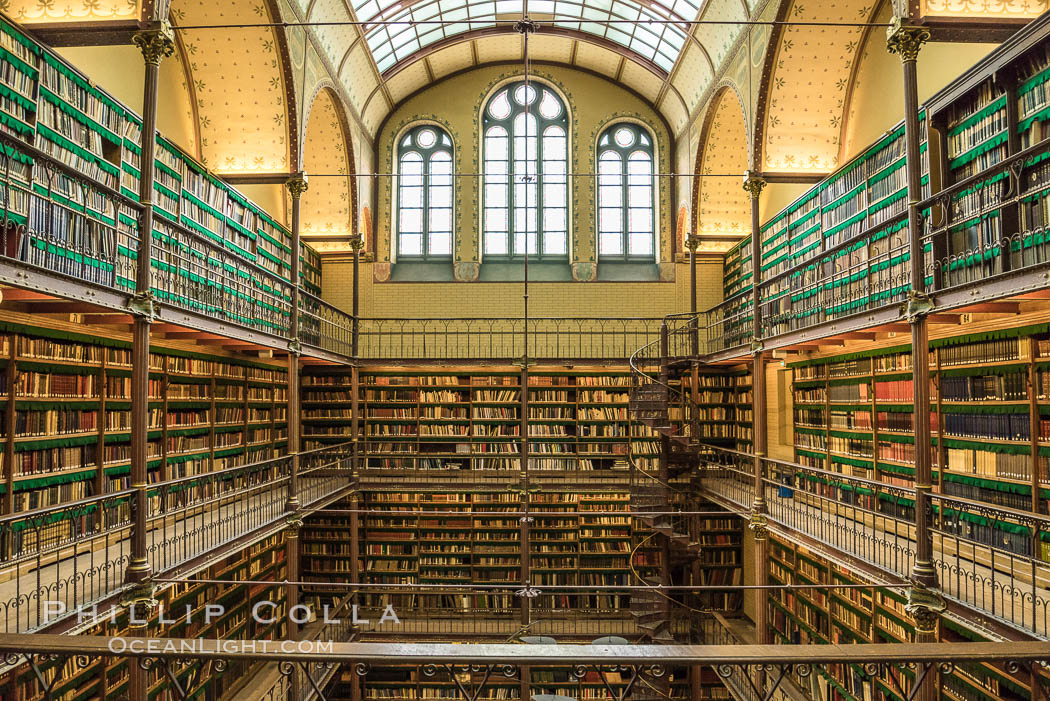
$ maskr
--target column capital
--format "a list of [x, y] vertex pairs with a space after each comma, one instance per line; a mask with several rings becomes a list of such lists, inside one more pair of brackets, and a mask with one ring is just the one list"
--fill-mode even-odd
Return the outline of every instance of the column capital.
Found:
[[153, 582], [148, 579], [135, 584], [122, 595], [120, 600], [121, 606], [127, 610], [129, 615], [129, 628], [136, 629], [147, 628], [150, 617], [159, 608], [159, 602], [156, 596], [156, 588]]
[[907, 19], [900, 17], [894, 17], [887, 29], [887, 48], [890, 53], [900, 54], [902, 62], [916, 62], [922, 44], [929, 41], [931, 35], [929, 29], [918, 25], [909, 24]]
[[290, 176], [285, 185], [294, 200], [299, 200], [308, 189], [308, 179], [305, 171], [301, 171]]
[[946, 601], [938, 591], [930, 588], [918, 582], [913, 582], [913, 586], [909, 591], [908, 600], [904, 610], [915, 620], [917, 634], [932, 634], [936, 632], [938, 622], [942, 613], [947, 609]]
[[748, 527], [752, 532], [755, 541], [767, 541], [769, 536], [768, 525], [765, 516], [760, 513], [752, 512], [749, 518]]
[[753, 199], [757, 199], [767, 183], [764, 179], [760, 177], [758, 173], [754, 171], [749, 171], [744, 175], [743, 188], [749, 195]]
[[364, 248], [364, 240], [362, 234], [359, 232], [350, 237], [349, 242], [350, 247], [355, 253], [358, 252]]
[[691, 233], [686, 236], [684, 243], [685, 246], [691, 253], [695, 253], [700, 244], [700, 237], [693, 233]]
[[159, 66], [164, 58], [172, 56], [175, 50], [175, 35], [171, 25], [167, 20], [150, 22], [143, 31], [134, 34], [132, 41], [141, 51], [146, 63]]

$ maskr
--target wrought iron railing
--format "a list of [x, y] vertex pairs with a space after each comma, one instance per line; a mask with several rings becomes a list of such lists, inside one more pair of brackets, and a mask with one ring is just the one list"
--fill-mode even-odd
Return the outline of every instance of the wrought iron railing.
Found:
[[[934, 493], [932, 499], [931, 533], [935, 565], [941, 590], [946, 596], [1018, 628], [1043, 637], [1050, 636], [1050, 547], [1050, 516]], [[911, 575], [916, 553], [916, 532], [914, 522], [915, 493], [912, 487], [891, 484], [779, 460], [763, 459], [765, 498], [769, 520], [789, 532], [800, 533], [816, 541], [853, 556], [903, 580]], [[707, 492], [743, 514], [751, 510], [754, 500], [754, 455], [712, 446], [703, 458], [699, 482]]]
[[657, 338], [662, 318], [567, 317], [563, 318], [530, 318], [527, 324], [522, 318], [360, 318], [358, 356], [369, 360], [517, 359], [527, 354], [532, 359], [627, 359], [636, 348]]
[[[10, 594], [0, 605], [0, 627], [7, 632], [30, 632], [121, 590], [131, 552], [130, 537], [135, 525], [131, 509], [132, 489], [0, 518], [0, 545], [3, 549], [0, 583]], [[169, 571], [202, 555], [286, 518], [291, 458], [285, 456], [149, 485], [146, 533], [148, 559], [155, 572]], [[300, 453], [299, 499], [305, 509], [350, 486], [353, 474], [351, 443]]]
[[[1048, 691], [1046, 664], [1050, 657], [1050, 643], [1039, 642], [959, 644], [955, 643], [803, 646], [709, 645], [640, 645], [609, 642], [582, 645], [544, 642], [526, 645], [386, 642], [350, 643], [320, 641], [288, 647], [285, 642], [153, 639], [150, 645], [131, 645], [129, 639], [97, 636], [0, 635], [0, 653], [13, 669], [0, 688], [12, 697], [19, 686], [39, 695], [98, 664], [100, 659], [123, 660], [147, 672], [147, 679], [159, 681], [182, 677], [187, 669], [210, 669], [214, 675], [255, 663], [278, 664], [283, 675], [310, 674], [329, 666], [339, 666], [352, 683], [370, 683], [388, 670], [410, 668], [419, 671], [419, 679], [446, 687], [448, 697], [499, 698], [497, 688], [533, 691], [552, 684], [532, 679], [529, 669], [566, 669], [571, 689], [579, 682], [610, 693], [611, 698], [666, 697], [647, 688], [659, 689], [673, 670], [709, 668], [721, 679], [751, 679], [760, 699], [774, 699], [786, 679], [816, 680], [838, 677], [843, 669], [852, 670], [863, 685], [877, 683], [898, 699], [913, 700], [924, 684], [936, 691], [944, 681], [978, 664], [987, 665], [1016, 685], [1019, 678], [1034, 685], [1033, 699]], [[187, 701], [195, 696], [179, 684], [166, 685], [164, 701]], [[680, 688], [689, 695], [689, 685]]]
[[[920, 234], [926, 292], [936, 298], [939, 293], [964, 292], [968, 287], [981, 282], [984, 299], [1007, 296], [1045, 285], [1045, 280], [1026, 280], [1024, 274], [1050, 266], [1050, 238], [1045, 227], [1026, 219], [1019, 210], [1047, 186], [1043, 165], [1049, 138], [938, 192], [918, 204], [922, 229]], [[797, 260], [793, 266], [759, 278], [759, 296], [762, 341], [794, 332], [892, 307], [905, 301], [911, 288], [910, 242], [906, 210], [902, 210], [839, 242], [827, 236], [824, 247], [811, 257]], [[752, 291], [742, 292], [703, 313], [707, 329], [707, 344], [701, 354], [711, 354], [749, 345], [755, 335], [752, 322]], [[972, 300], [960, 296], [955, 304]]]
[[[143, 205], [115, 188], [91, 179], [33, 147], [0, 132], [0, 257], [47, 275], [74, 280], [112, 292], [135, 293], [139, 242], [138, 226]], [[216, 235], [157, 204], [151, 241], [151, 292], [158, 303], [240, 328], [284, 339], [290, 338], [291, 283], [263, 267]], [[300, 294], [301, 338], [302, 344], [347, 357], [352, 356], [352, 317], [304, 291]]]
[[353, 337], [355, 331], [354, 318], [314, 295], [300, 291], [300, 339], [303, 345], [313, 347], [345, 357], [354, 356]]

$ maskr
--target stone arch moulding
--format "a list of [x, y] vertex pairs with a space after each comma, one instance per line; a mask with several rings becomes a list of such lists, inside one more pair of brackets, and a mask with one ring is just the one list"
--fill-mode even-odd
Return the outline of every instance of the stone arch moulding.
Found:
[[794, 0], [780, 8], [778, 19], [786, 18], [799, 23], [826, 22], [841, 23], [835, 27], [810, 24], [781, 25], [774, 37], [775, 49], [767, 52], [759, 101], [761, 107], [756, 126], [762, 139], [756, 140], [757, 168], [760, 172], [786, 172], [823, 174], [835, 169], [840, 163], [842, 123], [848, 106], [849, 87], [867, 28], [880, 3], [861, 0]]
[[[289, 27], [282, 27], [275, 33], [280, 54], [280, 59], [288, 116], [289, 153], [290, 155], [289, 172], [297, 172], [301, 170], [302, 164], [302, 142], [305, 136], [306, 117], [305, 113], [312, 101], [300, 106], [296, 99], [295, 84], [292, 74], [293, 66], [287, 34]], [[278, 0], [266, 0], [271, 18], [282, 19]], [[302, 118], [298, 117], [302, 112]]]
[[390, 260], [396, 262], [394, 241], [398, 234], [397, 220], [399, 204], [397, 190], [397, 180], [401, 161], [398, 156], [399, 145], [402, 138], [408, 131], [416, 127], [429, 125], [444, 132], [452, 142], [453, 174], [452, 214], [453, 218], [453, 260], [455, 265], [459, 265], [460, 257], [458, 249], [461, 243], [459, 234], [463, 231], [459, 225], [458, 216], [462, 200], [461, 193], [461, 177], [457, 177], [458, 171], [456, 167], [462, 154], [462, 149], [459, 134], [448, 122], [432, 114], [415, 116], [400, 122], [393, 132], [387, 154], [388, 167], [384, 170], [391, 175], [387, 178], [389, 196], [387, 203], [390, 236], [384, 241]]
[[[373, 268], [375, 279], [380, 282], [388, 280], [392, 269], [393, 239], [396, 234], [395, 222], [396, 208], [393, 178], [381, 178], [373, 191], [373, 201], [377, 203], [375, 209], [366, 211], [364, 224], [372, 233], [376, 262]], [[421, 124], [432, 124], [446, 131], [453, 143], [453, 156], [454, 172], [460, 172], [459, 167], [463, 156], [462, 141], [459, 133], [450, 123], [435, 114], [429, 113], [412, 116], [402, 120], [389, 130], [389, 138], [383, 137], [385, 145], [375, 156], [377, 164], [375, 169], [380, 172], [395, 173], [397, 167], [395, 155], [398, 141], [408, 129]], [[463, 228], [456, 216], [462, 208], [463, 191], [462, 178], [456, 177], [453, 181], [453, 208], [454, 216], [453, 263], [459, 280], [476, 280], [479, 271], [476, 261], [463, 255], [468, 249], [463, 240]], [[475, 235], [471, 245], [476, 246], [478, 240]], [[383, 132], [388, 133], [385, 125]]]
[[[714, 94], [705, 114], [694, 165], [692, 195], [692, 234], [713, 234], [722, 237], [745, 237], [750, 227], [750, 204], [741, 184], [749, 163], [748, 130], [746, 117], [738, 90], [729, 83], [720, 86]], [[721, 176], [704, 179], [704, 173], [712, 173]], [[739, 178], [733, 176], [739, 170]]]

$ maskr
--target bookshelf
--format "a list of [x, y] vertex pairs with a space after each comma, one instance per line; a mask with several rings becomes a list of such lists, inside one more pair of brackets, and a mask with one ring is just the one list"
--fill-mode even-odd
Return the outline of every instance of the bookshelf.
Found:
[[[934, 487], [938, 492], [1004, 507], [1046, 514], [1050, 495], [1050, 325], [1032, 324], [933, 339], [930, 344], [931, 401], [930, 414]], [[797, 463], [892, 484], [910, 486], [914, 479], [914, 437], [910, 346], [895, 346], [792, 362], [794, 442]], [[1027, 553], [1033, 549], [1029, 538], [1005, 522], [970, 524], [976, 536], [1005, 541]], [[1048, 558], [1045, 546], [1035, 557]]]
[[[1050, 55], [1045, 19], [1035, 21], [919, 107], [921, 198], [943, 193], [940, 204], [922, 212], [927, 289], [942, 289], [1009, 272], [1042, 260], [1050, 178], [1045, 143], [1048, 136]], [[768, 338], [901, 301], [909, 288], [904, 127], [900, 123], [854, 158], [771, 217], [760, 228], [760, 271], [763, 337]], [[725, 255], [723, 283], [724, 299], [733, 301], [726, 306], [725, 347], [740, 345], [750, 334], [750, 290], [755, 271], [749, 236]], [[1002, 169], [1001, 163], [1020, 155], [1017, 172]]]
[[[6, 428], [3, 471], [4, 513], [16, 513], [127, 488], [130, 474], [130, 418], [131, 340], [120, 336], [83, 335], [81, 326], [12, 313], [0, 315], [3, 420]], [[161, 482], [269, 459], [285, 453], [287, 446], [287, 379], [285, 364], [245, 359], [217, 352], [202, 353], [190, 344], [165, 345], [155, 341], [150, 358], [149, 393], [150, 426], [148, 475], [150, 482]]]
[[[0, 17], [0, 130], [130, 199], [137, 200], [141, 168], [142, 117], [99, 88], [59, 56], [8, 21]], [[268, 272], [290, 281], [291, 233], [267, 213], [167, 139], [158, 134], [153, 191], [156, 219], [154, 229], [154, 274], [158, 279], [157, 293], [161, 298], [181, 288], [170, 265], [179, 260], [196, 282], [215, 288], [213, 268], [224, 268], [246, 281], [246, 287], [290, 297], [287, 287], [276, 288], [263, 273]], [[119, 271], [131, 269], [138, 223], [129, 209], [89, 197], [67, 176], [48, 172], [16, 147], [7, 151], [12, 167], [5, 188], [5, 215], [16, 224], [29, 225], [15, 252], [20, 259], [54, 269], [63, 260], [74, 260], [85, 249], [107, 252], [89, 266], [91, 281], [132, 290], [135, 285]], [[102, 234], [87, 230], [71, 232], [67, 241], [39, 238], [34, 232], [68, 225], [69, 211], [45, 206], [48, 201], [67, 205], [105, 224], [117, 226], [119, 234], [113, 251], [100, 240], [83, 247], [77, 237], [98, 237]], [[243, 290], [217, 289], [216, 293], [236, 296], [253, 309], [235, 321], [273, 330], [286, 327], [285, 315], [256, 302]], [[321, 261], [317, 252], [303, 244], [301, 282], [307, 291], [320, 294]], [[182, 225], [217, 246], [219, 251], [205, 248], [172, 224]], [[215, 312], [200, 301], [200, 311]]]
[[[187, 581], [167, 585], [157, 591], [159, 606], [150, 617], [146, 628], [153, 637], [261, 640], [281, 640], [285, 638], [287, 615], [282, 581], [287, 577], [284, 534], [275, 534], [187, 577]], [[41, 661], [42, 674], [48, 683], [58, 679], [49, 698], [77, 701], [89, 699], [116, 699], [127, 693], [131, 660], [104, 656], [80, 667], [71, 660]], [[197, 662], [178, 668], [175, 674], [190, 698], [217, 698], [232, 687], [250, 669], [242, 662], [235, 662], [222, 674], [215, 674]], [[10, 677], [0, 678], [12, 701], [43, 701], [45, 697], [32, 671], [22, 665], [7, 673]], [[130, 634], [126, 609], [118, 609], [116, 616], [102, 618], [82, 632], [87, 635], [121, 636]], [[147, 672], [148, 698], [161, 698], [169, 682], [160, 669]], [[275, 607], [265, 606], [257, 620], [250, 613], [257, 602], [274, 602]], [[205, 607], [208, 603], [223, 606], [222, 614], [205, 617]], [[212, 583], [208, 580], [251, 581], [250, 585]]]
[[[367, 368], [359, 371], [358, 405], [361, 434], [365, 442], [364, 470], [380, 474], [381, 470], [518, 472], [520, 463], [522, 392], [519, 368], [476, 366], [456, 368]], [[644, 469], [654, 469], [660, 450], [659, 437], [647, 426], [633, 421], [628, 414], [629, 370], [624, 367], [541, 367], [530, 369], [528, 392], [530, 472], [572, 471], [626, 473], [629, 455]], [[302, 392], [305, 449], [347, 440], [353, 433], [354, 386], [351, 370], [319, 367], [304, 369]], [[685, 383], [683, 390], [708, 399], [697, 418], [710, 436], [717, 434], [725, 445], [743, 445], [750, 440], [750, 385], [745, 374], [709, 371]], [[722, 401], [731, 402], [732, 419], [726, 423], [720, 418], [726, 409], [717, 405]]]
[[[890, 587], [811, 589], [781, 589], [771, 591], [767, 598], [775, 644], [832, 644], [909, 643], [914, 641], [914, 622], [905, 609], [907, 592]], [[829, 560], [801, 546], [773, 536], [770, 541], [770, 585], [857, 585], [872, 584], [854, 569]], [[947, 701], [1011, 701], [1030, 698], [1030, 679], [1027, 673], [1013, 675], [992, 664], [974, 663], [956, 666], [952, 673], [941, 675], [941, 698]], [[874, 677], [861, 668], [830, 665], [806, 679], [794, 679], [799, 687], [829, 701], [861, 701], [872, 698], [901, 699], [895, 687], [888, 679]], [[949, 642], [975, 642], [989, 639], [945, 616], [939, 626], [939, 640]]]

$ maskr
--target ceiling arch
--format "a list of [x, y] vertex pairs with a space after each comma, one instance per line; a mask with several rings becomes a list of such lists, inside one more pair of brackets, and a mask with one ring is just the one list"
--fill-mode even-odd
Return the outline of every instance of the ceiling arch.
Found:
[[747, 126], [743, 106], [733, 87], [723, 86], [715, 96], [709, 108], [701, 134], [703, 139], [697, 152], [693, 192], [694, 230], [701, 240], [708, 239], [703, 250], [727, 250], [734, 241], [750, 232], [750, 202], [742, 186], [743, 177], [748, 168]]
[[[303, 238], [322, 251], [349, 251], [348, 240], [354, 230], [354, 202], [352, 177], [329, 177], [333, 174], [353, 175], [353, 157], [345, 113], [334, 90], [330, 87], [322, 87], [314, 97], [308, 114], [303, 145], [303, 165], [309, 179], [309, 187], [302, 199], [301, 222]], [[310, 173], [318, 174], [310, 179]]]
[[[528, 6], [529, 17], [536, 21], [550, 24], [553, 28], [584, 33], [614, 43], [652, 62], [665, 71], [671, 70], [688, 37], [687, 22], [695, 18], [702, 0], [615, 0], [532, 0]], [[366, 25], [365, 37], [380, 71], [384, 72], [426, 46], [460, 34], [501, 25], [513, 32], [513, 22], [521, 17], [524, 11], [524, 3], [514, 0], [352, 0], [354, 11], [360, 21], [373, 24]]]
[[[296, 167], [291, 136], [296, 131], [288, 125], [294, 120], [294, 105], [290, 104], [285, 82], [287, 54], [283, 46], [283, 35], [271, 28], [225, 28], [221, 30], [180, 30], [180, 37], [190, 71], [200, 132], [201, 159], [214, 171], [225, 174], [247, 172], [289, 172]], [[171, 19], [176, 26], [250, 24], [272, 21], [270, 9], [265, 0], [232, 0], [204, 3], [193, 0], [172, 0]]]
[[[828, 172], [838, 166], [840, 161], [843, 122], [853, 71], [866, 28], [855, 26], [820, 26], [794, 24], [780, 27], [766, 85], [766, 101], [761, 130], [761, 169], [772, 172]], [[864, 0], [792, 0], [782, 11], [784, 18], [797, 22], [864, 23], [871, 21], [878, 3]]]
[[[514, 23], [526, 9], [524, 0], [290, 0], [299, 18], [311, 24], [312, 39], [336, 77], [354, 118], [373, 139], [386, 116], [407, 96], [449, 74], [484, 64], [519, 61], [523, 58]], [[749, 4], [765, 5], [764, 0], [528, 0], [528, 14], [539, 26], [528, 42], [531, 59], [586, 69], [611, 77], [646, 98], [664, 115], [676, 133], [686, 128], [690, 113], [694, 113], [740, 36], [742, 25], [723, 23], [750, 18]], [[717, 23], [690, 26], [698, 18]]]

